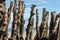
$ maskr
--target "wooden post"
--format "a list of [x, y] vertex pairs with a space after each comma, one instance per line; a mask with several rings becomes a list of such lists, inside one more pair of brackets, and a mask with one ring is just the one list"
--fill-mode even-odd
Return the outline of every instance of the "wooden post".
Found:
[[24, 15], [25, 5], [23, 0], [21, 6], [21, 7], [20, 11], [21, 9], [20, 14], [21, 12], [21, 17], [20, 22], [21, 20], [20, 27], [20, 40], [24, 40], [23, 36], [24, 28]]
[[55, 12], [51, 12], [51, 18], [50, 27], [49, 36], [49, 40], [53, 40], [54, 39], [53, 36], [53, 34], [54, 36], [53, 31], [55, 27], [54, 25], [57, 25], [55, 24], [56, 18], [56, 12], [54, 11]]
[[57, 31], [58, 30], [57, 36], [57, 40], [60, 40], [60, 20], [59, 22], [58, 27]]
[[55, 21], [56, 19], [55, 23], [53, 33], [52, 32], [53, 35], [51, 36], [55, 37], [51, 39], [53, 40], [57, 40], [57, 32], [60, 19], [58, 15], [57, 14]]
[[47, 8], [43, 8], [43, 15], [42, 22], [40, 28], [40, 40], [48, 40], [48, 20], [49, 12], [45, 9]]
[[27, 26], [26, 33], [26, 40], [32, 40], [32, 31], [34, 23], [34, 9], [36, 5], [32, 5], [31, 10], [31, 15], [29, 19], [29, 22]]
[[58, 14], [57, 15], [57, 16], [59, 20], [58, 24], [56, 25], [58, 25], [57, 32], [57, 40], [60, 40], [60, 13]]
[[17, 40], [17, 33], [18, 35], [17, 30], [17, 17], [18, 9], [17, 11], [18, 6], [17, 8], [17, 1], [19, 0], [15, 0], [14, 3], [13, 14], [13, 23], [12, 28], [12, 32], [11, 36], [12, 40]]
[[19, 0], [18, 9], [17, 20], [17, 29], [18, 33], [17, 36], [17, 40], [20, 40], [20, 28], [21, 20], [20, 22], [22, 11], [21, 13], [22, 9], [21, 11], [22, 4], [21, 6], [22, 2], [20, 1]]
[[7, 19], [7, 15], [6, 11], [3, 15], [3, 28], [4, 26], [3, 30], [5, 31], [3, 36], [3, 40], [8, 40], [8, 28], [7, 24], [8, 26]]
[[36, 39], [34, 40], [39, 40], [40, 35], [39, 34], [39, 25], [38, 27], [39, 20], [39, 16], [38, 9], [36, 9]]
[[6, 5], [5, 0], [0, 0], [0, 40], [8, 40], [7, 34], [6, 34], [7, 22], [6, 11]]

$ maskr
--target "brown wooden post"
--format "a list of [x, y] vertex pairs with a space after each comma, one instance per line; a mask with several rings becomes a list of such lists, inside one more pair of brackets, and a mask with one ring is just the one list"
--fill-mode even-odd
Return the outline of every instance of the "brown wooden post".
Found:
[[36, 9], [36, 35], [34, 40], [39, 40], [40, 35], [39, 34], [39, 25], [38, 27], [39, 20], [39, 16], [38, 9]]
[[55, 21], [56, 19], [55, 23], [54, 28], [52, 35], [53, 33], [52, 37], [55, 37], [51, 39], [53, 40], [57, 40], [57, 32], [60, 19], [58, 15], [57, 14]]
[[[6, 32], [7, 21], [6, 12], [6, 5], [5, 0], [0, 0], [0, 40], [4, 40], [3, 39], [7, 40], [7, 36], [6, 38], [7, 35]], [[6, 36], [4, 36], [5, 34], [6, 34]]]
[[29, 20], [26, 31], [26, 40], [32, 40], [32, 31], [34, 23], [34, 9], [36, 5], [32, 5], [31, 10], [31, 14]]
[[58, 14], [57, 15], [57, 16], [59, 20], [58, 24], [56, 25], [58, 25], [57, 32], [57, 40], [60, 40], [60, 13]]
[[60, 40], [60, 20], [59, 22], [58, 27], [57, 31], [58, 30], [57, 36], [57, 40]]
[[20, 22], [22, 11], [21, 13], [22, 9], [21, 11], [22, 4], [21, 6], [22, 2], [20, 0], [18, 4], [18, 9], [17, 20], [17, 32], [18, 32], [17, 36], [17, 40], [20, 40], [20, 28], [21, 20]]
[[24, 40], [23, 36], [24, 28], [24, 15], [25, 5], [23, 0], [21, 6], [21, 7], [20, 11], [21, 9], [20, 13], [21, 11], [21, 17], [20, 22], [21, 20], [20, 29], [20, 40]]
[[40, 40], [48, 40], [48, 20], [49, 12], [45, 9], [47, 8], [43, 8], [43, 13], [42, 22], [40, 26]]
[[8, 26], [7, 19], [7, 15], [6, 11], [3, 15], [3, 28], [4, 26], [3, 30], [5, 31], [3, 35], [3, 40], [8, 40], [8, 28], [7, 24]]
[[33, 38], [33, 34], [31, 33], [33, 33], [34, 21], [34, 16], [35, 12], [34, 14], [34, 9], [36, 6], [37, 5], [32, 5], [31, 10], [31, 29], [30, 36], [30, 40], [33, 40], [32, 36]]
[[51, 12], [51, 18], [50, 27], [49, 36], [49, 40], [53, 40], [53, 31], [55, 26], [53, 25], [55, 25], [56, 17], [56, 12], [54, 11], [55, 12]]
[[17, 40], [17, 33], [18, 35], [17, 30], [17, 15], [18, 11], [17, 8], [18, 8], [17, 4], [18, 6], [17, 1], [19, 0], [15, 0], [14, 3], [13, 14], [13, 20], [12, 31], [11, 36], [12, 40]]

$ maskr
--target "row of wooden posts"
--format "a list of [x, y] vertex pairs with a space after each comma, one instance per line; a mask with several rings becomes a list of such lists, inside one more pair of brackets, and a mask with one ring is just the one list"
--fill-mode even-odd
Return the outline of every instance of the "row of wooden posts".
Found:
[[[49, 11], [46, 10], [46, 8], [43, 8], [43, 12], [41, 24], [42, 25], [38, 26], [39, 22], [39, 15], [38, 10], [37, 8], [35, 12], [34, 12], [36, 5], [32, 5], [30, 14], [30, 18], [29, 18], [27, 27], [26, 32], [26, 38], [25, 39], [23, 38], [24, 26], [25, 21], [24, 20], [24, 11], [26, 7], [26, 4], [25, 6], [24, 1], [13, 0], [15, 1], [13, 3], [11, 0], [10, 4], [10, 8], [9, 6], [8, 11], [6, 11], [6, 5], [5, 1], [7, 0], [0, 0], [0, 40], [60, 40], [60, 14], [59, 12], [57, 15], [55, 11], [51, 12], [51, 18], [50, 27], [48, 24], [49, 19], [48, 21], [49, 17]], [[9, 22], [11, 18], [11, 14], [13, 11], [13, 20], [12, 27], [11, 38], [8, 38], [9, 34], [8, 36], [8, 28]], [[36, 13], [36, 34], [34, 38], [32, 38], [32, 34], [33, 36], [32, 32], [33, 34], [34, 20], [34, 16]]]

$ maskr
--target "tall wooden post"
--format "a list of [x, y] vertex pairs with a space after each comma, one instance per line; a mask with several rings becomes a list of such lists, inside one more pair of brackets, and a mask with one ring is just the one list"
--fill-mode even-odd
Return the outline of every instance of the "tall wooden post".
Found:
[[55, 37], [51, 39], [53, 40], [57, 40], [57, 32], [60, 19], [57, 14], [55, 21], [56, 19], [55, 23], [52, 35], [52, 37]]
[[36, 35], [36, 39], [34, 40], [39, 40], [40, 35], [39, 34], [39, 25], [38, 27], [39, 20], [39, 16], [38, 9], [36, 9], [36, 33], [37, 31]]
[[58, 26], [57, 32], [58, 30], [57, 36], [57, 40], [60, 40], [60, 20]]
[[52, 40], [56, 38], [53, 38], [53, 34], [54, 36], [53, 31], [55, 27], [56, 16], [56, 12], [54, 11], [55, 12], [51, 12], [51, 18], [50, 27], [49, 36], [49, 40]]
[[34, 23], [34, 11], [35, 5], [32, 5], [31, 10], [31, 15], [29, 19], [29, 22], [27, 26], [26, 33], [26, 40], [32, 40], [32, 31]]
[[17, 8], [18, 8], [17, 4], [18, 6], [17, 1], [19, 0], [15, 0], [14, 3], [13, 14], [13, 23], [12, 28], [12, 32], [11, 36], [12, 40], [17, 40], [17, 33], [18, 35], [17, 30], [17, 15], [18, 11]]
[[7, 24], [7, 20], [6, 9], [6, 5], [5, 0], [0, 0], [0, 40], [8, 40], [8, 38], [6, 32]]
[[24, 28], [24, 15], [25, 5], [23, 0], [22, 2], [20, 12], [21, 13], [21, 17], [20, 22], [21, 20], [20, 27], [20, 40], [24, 40], [23, 36]]
[[2, 29], [6, 31], [5, 32], [3, 36], [3, 40], [8, 40], [8, 28], [7, 24], [8, 26], [7, 19], [7, 14], [6, 11], [3, 15], [3, 25], [4, 29]]
[[58, 25], [57, 32], [57, 40], [60, 40], [60, 13], [58, 14], [57, 15], [57, 16], [59, 20], [58, 24], [56, 25]]
[[40, 40], [48, 40], [48, 20], [49, 12], [45, 9], [47, 8], [43, 8], [43, 15], [42, 22], [40, 28]]
[[22, 5], [21, 6], [22, 2], [20, 0], [18, 4], [18, 9], [17, 20], [17, 29], [18, 33], [17, 36], [17, 40], [20, 40], [20, 28], [21, 20], [20, 22], [22, 11], [21, 9]]

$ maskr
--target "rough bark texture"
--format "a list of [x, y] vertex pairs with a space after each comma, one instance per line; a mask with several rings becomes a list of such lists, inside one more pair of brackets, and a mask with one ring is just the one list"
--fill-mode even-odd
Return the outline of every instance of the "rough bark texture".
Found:
[[58, 16], [59, 21], [57, 25], [58, 25], [57, 32], [57, 40], [60, 40], [60, 13], [56, 16]]
[[17, 36], [17, 40], [20, 40], [20, 28], [21, 20], [20, 22], [22, 12], [20, 11], [22, 11], [21, 8], [22, 4], [21, 6], [22, 2], [20, 0], [18, 4], [18, 9], [17, 20], [17, 29], [18, 33]]
[[34, 40], [39, 40], [40, 36], [39, 31], [39, 25], [38, 27], [39, 21], [39, 16], [38, 9], [36, 9], [36, 37], [35, 35]]
[[25, 6], [24, 1], [22, 1], [21, 8], [21, 17], [20, 22], [21, 20], [20, 29], [20, 40], [24, 40], [23, 36], [24, 28], [24, 14]]
[[15, 0], [13, 12], [14, 13], [13, 16], [13, 24], [12, 29], [12, 33], [11, 38], [12, 36], [13, 40], [23, 40], [24, 38], [23, 37], [23, 33], [24, 29], [23, 31], [24, 27], [24, 15], [25, 5], [23, 1], [17, 1]]
[[58, 30], [57, 36], [57, 40], [60, 40], [60, 20], [59, 22], [58, 27], [57, 31]]
[[54, 33], [53, 33], [55, 29], [54, 30], [55, 26], [56, 16], [56, 12], [54, 11], [55, 12], [51, 12], [51, 17], [50, 28], [49, 36], [49, 40], [53, 40], [56, 39], [52, 37], [54, 37]]
[[12, 28], [12, 32], [11, 36], [12, 40], [17, 40], [17, 33], [18, 35], [17, 30], [17, 14], [18, 12], [17, 7], [18, 9], [17, 4], [17, 0], [15, 0], [14, 3], [13, 14], [13, 23]]
[[34, 23], [34, 11], [35, 5], [32, 5], [31, 10], [31, 14], [29, 20], [29, 22], [27, 26], [26, 33], [26, 40], [32, 40], [32, 31]]
[[[56, 14], [56, 12], [55, 11], [51, 12], [51, 22], [50, 22], [50, 25], [49, 25], [50, 27], [48, 28], [48, 23], [49, 21], [48, 21], [48, 18], [49, 18], [49, 12], [46, 10], [46, 8], [43, 8], [43, 15], [42, 15], [42, 21], [41, 21], [41, 24], [39, 28], [38, 25], [39, 24], [39, 18], [38, 15], [40, 14], [38, 13], [38, 9], [36, 9], [36, 35], [35, 36], [34, 39], [33, 39], [33, 34], [32, 34], [33, 33], [32, 31], [33, 31], [34, 23], [35, 21], [34, 21], [34, 15], [35, 13], [34, 13], [34, 10], [36, 5], [32, 5], [32, 7], [31, 7], [31, 12], [30, 13], [31, 13], [29, 20], [28, 21], [27, 29], [26, 29], [26, 38], [24, 39], [23, 34], [24, 34], [24, 23], [26, 22], [24, 21], [24, 10], [25, 10], [25, 8], [26, 7], [24, 3], [24, 1], [21, 1], [21, 0], [14, 0], [14, 2], [11, 1], [11, 3], [10, 3], [10, 7], [8, 8], [8, 11], [6, 11], [6, 3], [5, 2], [6, 0], [0, 0], [0, 40], [60, 40], [60, 13], [59, 14]], [[8, 35], [8, 26], [9, 26], [9, 22], [11, 18], [11, 13], [13, 13], [13, 23], [12, 23], [12, 32], [11, 32], [11, 38], [8, 38], [9, 35]], [[28, 10], [27, 10], [28, 11]], [[50, 19], [49, 20], [50, 20]]]
[[8, 40], [7, 33], [7, 29], [6, 31], [7, 27], [7, 20], [6, 9], [5, 0], [0, 0], [0, 40]]
[[48, 40], [48, 20], [49, 12], [45, 9], [47, 8], [43, 8], [43, 15], [42, 22], [40, 28], [40, 40]]

